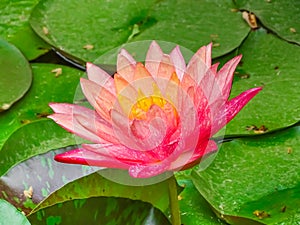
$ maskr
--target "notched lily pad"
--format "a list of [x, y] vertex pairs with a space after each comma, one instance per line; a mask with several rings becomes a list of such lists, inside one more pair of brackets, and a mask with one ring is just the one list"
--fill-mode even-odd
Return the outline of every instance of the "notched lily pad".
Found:
[[290, 42], [294, 42], [300, 45], [300, 25], [299, 21], [300, 7], [300, 1], [296, 0], [283, 1], [269, 0], [264, 0], [260, 1], [254, 0], [236, 0], [235, 2], [239, 8], [243, 10], [247, 10], [255, 14], [259, 18], [261, 22], [266, 28], [271, 30], [282, 38]]
[[22, 54], [16, 47], [1, 39], [0, 40], [0, 69], [1, 67], [0, 76], [0, 112], [6, 110], [10, 108], [14, 102], [18, 101], [19, 99], [23, 97], [30, 87], [32, 80], [32, 72], [29, 64], [26, 59]]
[[5, 0], [0, 0], [0, 37], [4, 39], [18, 47], [28, 60], [32, 60], [45, 53], [50, 50], [50, 46], [43, 41], [31, 28], [28, 21], [31, 12], [34, 7], [38, 2], [38, 0], [21, 0], [17, 1]]

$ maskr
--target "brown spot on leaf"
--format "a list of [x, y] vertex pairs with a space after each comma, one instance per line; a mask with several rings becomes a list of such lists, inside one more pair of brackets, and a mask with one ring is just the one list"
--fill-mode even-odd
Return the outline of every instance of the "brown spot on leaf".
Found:
[[268, 128], [264, 126], [266, 125], [260, 125], [262, 126], [258, 127], [255, 125], [250, 125], [246, 127], [246, 130], [251, 131], [252, 131], [257, 134], [259, 134], [264, 133], [268, 131]]
[[270, 214], [269, 214], [264, 211], [259, 210], [255, 210], [253, 213], [253, 215], [254, 215], [260, 219], [264, 219], [265, 218], [270, 217]]

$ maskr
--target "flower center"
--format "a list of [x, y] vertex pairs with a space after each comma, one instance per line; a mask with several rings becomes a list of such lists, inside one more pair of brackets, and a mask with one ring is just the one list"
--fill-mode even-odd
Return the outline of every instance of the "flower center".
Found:
[[154, 96], [145, 96], [141, 98], [140, 97], [136, 103], [135, 103], [131, 109], [129, 116], [130, 120], [131, 119], [145, 120], [147, 117], [147, 113], [151, 108], [151, 106], [155, 105], [161, 108], [165, 113], [168, 117], [173, 117], [177, 118], [178, 116], [177, 111], [173, 104], [164, 98], [160, 96], [156, 96], [152, 95]]
[[167, 101], [161, 97], [155, 96], [150, 96], [148, 97], [144, 97], [139, 99], [133, 106], [130, 113], [130, 119], [146, 119], [146, 113], [148, 112], [152, 105], [156, 105], [163, 109], [164, 107], [167, 103]]

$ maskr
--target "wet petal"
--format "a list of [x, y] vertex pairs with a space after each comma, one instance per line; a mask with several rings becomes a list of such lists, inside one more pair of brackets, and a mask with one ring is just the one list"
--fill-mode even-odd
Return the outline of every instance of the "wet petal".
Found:
[[77, 164], [93, 166], [122, 169], [128, 169], [130, 165], [124, 163], [114, 158], [107, 155], [107, 156], [83, 149], [75, 149], [70, 151], [56, 155], [54, 159], [59, 162], [66, 163]]
[[232, 99], [228, 102], [227, 102], [223, 113], [222, 111], [215, 120], [216, 124], [214, 125], [212, 135], [214, 134], [234, 118], [238, 112], [240, 112], [245, 105], [257, 94], [262, 90], [262, 87], [258, 87], [246, 91], [242, 93], [238, 96]]
[[104, 86], [113, 93], [115, 93], [114, 81], [112, 77], [107, 73], [103, 70], [97, 66], [93, 64], [88, 62], [86, 65], [86, 69], [89, 80], [90, 80], [96, 83], [101, 86]]
[[232, 82], [234, 72], [236, 68], [242, 57], [241, 55], [235, 57], [229, 61], [221, 68], [216, 77], [217, 81], [222, 92], [222, 94], [226, 100], [229, 96]]
[[95, 111], [84, 107], [70, 104], [51, 103], [50, 106], [54, 111], [55, 113], [47, 117], [54, 120], [54, 121], [65, 129], [83, 138], [91, 141], [95, 143], [102, 142], [104, 138], [104, 140], [108, 140], [112, 142], [118, 142], [114, 137], [112, 128], [110, 124], [106, 121], [100, 117], [98, 115]]
[[157, 42], [154, 41], [151, 43], [146, 56], [145, 65], [146, 68], [153, 77], [156, 78], [158, 74], [158, 70], [160, 62], [162, 59], [164, 53], [162, 51], [160, 47], [157, 43]]
[[127, 81], [130, 82], [132, 81], [134, 77], [134, 73], [136, 64], [136, 62], [132, 56], [124, 49], [122, 49], [118, 55], [117, 64], [117, 73], [121, 76]]
[[186, 69], [186, 64], [181, 52], [179, 46], [177, 46], [171, 51], [170, 56], [172, 62], [175, 67], [176, 73], [180, 81], [181, 80], [182, 80], [184, 74]]

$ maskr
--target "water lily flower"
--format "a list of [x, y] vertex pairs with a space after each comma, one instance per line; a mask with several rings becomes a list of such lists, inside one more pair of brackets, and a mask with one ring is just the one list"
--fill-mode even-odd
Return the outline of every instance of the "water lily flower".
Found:
[[86, 98], [94, 109], [72, 104], [62, 103], [51, 103], [50, 107], [56, 112], [48, 117], [67, 130], [91, 142], [73, 150], [55, 156], [55, 160], [66, 163], [80, 164], [127, 170], [132, 177], [145, 178], [158, 175], [168, 171], [175, 171], [189, 168], [199, 163], [203, 156], [217, 151], [217, 144], [210, 138], [227, 124], [262, 88], [258, 87], [246, 91], [228, 101], [234, 72], [242, 56], [237, 56], [230, 60], [218, 71], [218, 64], [211, 65], [211, 55], [212, 45], [203, 46], [196, 52], [187, 65], [178, 46], [173, 49], [169, 54], [164, 54], [157, 42], [152, 42], [146, 56], [145, 65], [136, 61], [126, 50], [122, 49], [118, 55], [117, 64], [117, 71], [113, 78], [102, 69], [90, 63], [86, 65], [88, 79], [81, 79], [81, 88]]

